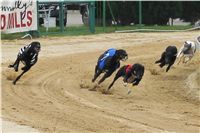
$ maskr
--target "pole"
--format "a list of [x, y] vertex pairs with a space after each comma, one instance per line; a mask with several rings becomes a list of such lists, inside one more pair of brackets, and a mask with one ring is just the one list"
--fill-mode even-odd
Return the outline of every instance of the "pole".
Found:
[[143, 1], [139, 0], [139, 25], [142, 26], [142, 2]]
[[103, 13], [103, 30], [105, 33], [106, 21], [105, 23], [106, 19], [106, 2], [107, 1], [103, 0], [103, 11], [102, 9]]
[[37, 9], [37, 30], [39, 30], [39, 3], [40, 2], [36, 1]]
[[63, 2], [60, 2], [59, 5], [59, 20], [60, 32], [64, 32], [64, 23], [63, 20], [64, 22], [63, 15], [64, 17], [63, 12]]
[[95, 2], [93, 1], [92, 0], [89, 4], [89, 25], [90, 31], [91, 33], [95, 33]]

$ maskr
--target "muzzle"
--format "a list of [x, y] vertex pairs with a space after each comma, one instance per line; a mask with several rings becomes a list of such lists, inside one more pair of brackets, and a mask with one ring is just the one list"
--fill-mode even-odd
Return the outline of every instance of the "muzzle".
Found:
[[120, 60], [125, 61], [128, 59], [128, 56], [126, 56]]

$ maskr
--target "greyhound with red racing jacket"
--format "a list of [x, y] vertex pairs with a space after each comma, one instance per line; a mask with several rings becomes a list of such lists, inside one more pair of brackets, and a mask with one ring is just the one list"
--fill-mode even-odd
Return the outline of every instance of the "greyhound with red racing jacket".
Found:
[[[142, 78], [144, 73], [145, 68], [144, 67], [144, 66], [138, 63], [134, 63], [136, 64], [130, 65], [131, 64], [123, 66], [120, 68], [115, 76], [114, 80], [112, 82], [109, 86], [107, 91], [111, 90], [110, 89], [118, 78], [123, 77], [124, 84], [126, 85], [128, 83], [134, 85], [132, 86], [138, 85]], [[130, 93], [129, 91], [128, 93]]]

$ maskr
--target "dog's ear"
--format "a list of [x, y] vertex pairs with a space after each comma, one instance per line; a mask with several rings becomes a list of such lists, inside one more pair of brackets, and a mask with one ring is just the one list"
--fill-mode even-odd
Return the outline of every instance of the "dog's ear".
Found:
[[200, 36], [198, 37], [197, 38], [197, 42], [200, 46]]

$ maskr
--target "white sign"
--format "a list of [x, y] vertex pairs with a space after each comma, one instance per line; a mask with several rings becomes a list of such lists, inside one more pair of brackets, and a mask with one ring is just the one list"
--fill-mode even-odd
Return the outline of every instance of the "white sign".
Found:
[[36, 0], [1, 0], [0, 11], [1, 9], [1, 32], [5, 33], [9, 33], [22, 32], [32, 30], [37, 30], [37, 7]]

